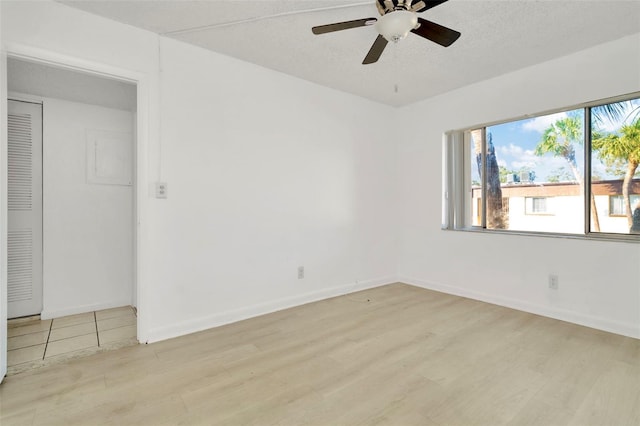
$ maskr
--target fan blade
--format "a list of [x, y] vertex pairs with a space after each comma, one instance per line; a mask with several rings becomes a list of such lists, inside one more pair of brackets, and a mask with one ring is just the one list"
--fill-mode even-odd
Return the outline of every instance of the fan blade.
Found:
[[419, 17], [418, 21], [420, 25], [411, 31], [413, 33], [432, 41], [445, 47], [448, 47], [460, 37], [461, 33], [451, 29]]
[[377, 62], [384, 50], [388, 42], [382, 35], [378, 35], [371, 48], [365, 58], [362, 64], [369, 64]]
[[318, 26], [312, 28], [312, 32], [317, 35], [332, 32], [365, 26], [374, 24], [378, 20], [375, 18], [364, 18], [366, 19], [361, 19], [337, 23]]
[[411, 11], [415, 12], [420, 13], [439, 5], [449, 0], [420, 0], [414, 3], [413, 3], [411, 7]]

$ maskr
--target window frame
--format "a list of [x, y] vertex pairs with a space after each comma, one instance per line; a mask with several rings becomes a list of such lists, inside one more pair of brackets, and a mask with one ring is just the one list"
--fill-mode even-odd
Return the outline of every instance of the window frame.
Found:
[[[621, 102], [640, 98], [640, 91], [627, 94], [540, 112], [448, 131], [443, 134], [443, 217], [441, 229], [446, 230], [511, 235], [536, 236], [556, 238], [596, 240], [620, 242], [640, 243], [640, 235], [591, 231], [591, 214], [592, 172], [591, 168], [592, 150], [591, 143], [592, 131], [591, 124], [592, 116], [591, 112], [592, 108], [608, 104]], [[486, 158], [486, 128], [489, 127], [552, 114], [576, 110], [581, 109], [584, 113], [584, 156], [582, 160], [584, 165], [584, 233], [562, 233], [542, 231], [529, 231], [487, 228], [486, 217], [486, 185], [481, 181], [481, 225], [473, 225], [472, 217], [473, 211], [469, 207], [472, 202], [471, 189], [470, 145], [464, 140], [470, 131], [481, 129], [483, 133], [482, 158]], [[483, 175], [486, 176], [487, 161], [482, 161]], [[549, 215], [549, 213], [530, 213], [536, 215]]]

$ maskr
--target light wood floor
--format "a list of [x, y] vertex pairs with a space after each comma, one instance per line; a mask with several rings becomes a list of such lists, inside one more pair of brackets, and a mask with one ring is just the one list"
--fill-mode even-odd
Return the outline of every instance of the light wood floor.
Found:
[[492, 305], [400, 284], [395, 284], [299, 307], [155, 344], [130, 347], [7, 377], [0, 387], [0, 422], [3, 426], [36, 424], [87, 425], [101, 424], [360, 425], [640, 425], [640, 341]]

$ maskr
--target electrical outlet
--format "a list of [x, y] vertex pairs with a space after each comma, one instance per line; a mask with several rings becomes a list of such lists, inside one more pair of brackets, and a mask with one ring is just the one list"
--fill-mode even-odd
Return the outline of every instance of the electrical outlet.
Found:
[[156, 198], [161, 199], [165, 199], [167, 198], [168, 188], [167, 183], [161, 182], [157, 182], [156, 185], [156, 195], [155, 193]]
[[557, 290], [559, 287], [559, 280], [557, 275], [551, 274], [549, 276], [549, 288], [555, 290]]
[[298, 279], [303, 279], [304, 277], [304, 266], [299, 266], [298, 269]]

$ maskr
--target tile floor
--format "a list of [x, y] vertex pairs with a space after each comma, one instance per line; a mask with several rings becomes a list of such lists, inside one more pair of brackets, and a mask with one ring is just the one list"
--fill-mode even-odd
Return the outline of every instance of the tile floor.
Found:
[[136, 337], [136, 315], [135, 308], [128, 306], [45, 320], [40, 320], [39, 316], [26, 318], [21, 318], [8, 321], [8, 373], [15, 373], [81, 356], [138, 343]]

